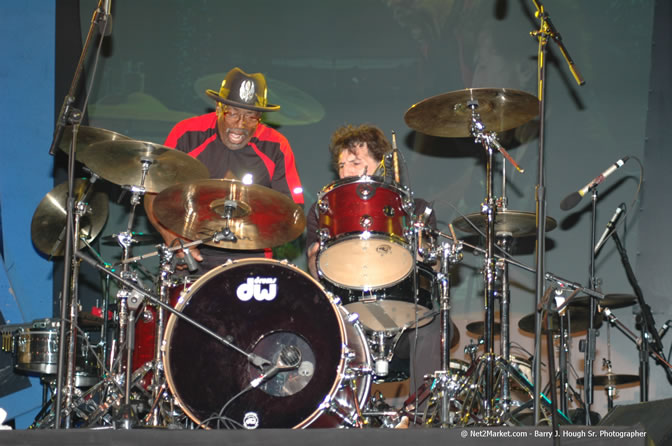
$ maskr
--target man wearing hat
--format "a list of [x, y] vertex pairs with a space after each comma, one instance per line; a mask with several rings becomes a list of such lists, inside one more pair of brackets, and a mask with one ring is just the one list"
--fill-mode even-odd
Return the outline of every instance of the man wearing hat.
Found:
[[[206, 94], [217, 102], [215, 112], [182, 120], [171, 131], [164, 144], [186, 153], [202, 162], [209, 170], [211, 178], [228, 178], [268, 187], [290, 196], [297, 203], [303, 205], [304, 201], [301, 184], [296, 166], [293, 152], [287, 139], [277, 131], [261, 123], [262, 112], [271, 112], [279, 110], [280, 106], [267, 103], [267, 89], [265, 77], [260, 73], [249, 74], [236, 67], [227, 73], [219, 91], [207, 90]], [[201, 274], [233, 258], [271, 256], [270, 250], [260, 251], [235, 251], [200, 245], [200, 249], [195, 247], [189, 248], [196, 261], [200, 262], [197, 274]], [[179, 236], [161, 225], [154, 216], [153, 205], [155, 195], [148, 193], [145, 197], [145, 208], [150, 222], [160, 233], [168, 245], [172, 246]]]

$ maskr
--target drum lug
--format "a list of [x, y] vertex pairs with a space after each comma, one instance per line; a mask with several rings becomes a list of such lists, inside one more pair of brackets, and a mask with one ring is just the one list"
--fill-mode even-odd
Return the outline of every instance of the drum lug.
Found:
[[368, 231], [372, 224], [372, 220], [371, 216], [365, 214], [360, 217], [360, 221], [359, 222], [361, 227]]
[[356, 192], [360, 199], [366, 201], [370, 199], [374, 196], [376, 191], [376, 187], [375, 187], [370, 184], [366, 183], [361, 183], [356, 188]]
[[329, 209], [330, 209], [328, 199], [324, 198], [319, 200], [318, 201], [317, 207], [320, 213], [324, 214], [328, 213]]
[[318, 234], [320, 241], [321, 245], [322, 244], [328, 240], [330, 239], [330, 234], [328, 229], [326, 228], [321, 228]]
[[339, 409], [341, 409], [338, 403], [328, 397], [320, 404], [319, 409], [337, 417], [345, 425], [341, 427], [347, 427], [354, 428], [359, 427], [358, 421], [352, 417], [345, 414]]
[[407, 214], [411, 215], [413, 210], [414, 210], [414, 204], [412, 200], [408, 197], [403, 199], [402, 204], [402, 208]]

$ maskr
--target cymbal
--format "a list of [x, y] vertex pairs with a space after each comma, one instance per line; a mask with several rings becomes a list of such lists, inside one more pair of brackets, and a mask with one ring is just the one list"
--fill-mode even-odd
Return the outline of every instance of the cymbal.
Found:
[[[608, 374], [606, 375], [594, 375], [592, 381], [595, 386], [603, 386], [605, 387], [621, 385], [639, 382], [639, 375], [617, 374]], [[577, 385], [582, 386], [584, 385], [584, 378], [582, 377], [577, 379]]]
[[223, 229], [227, 220], [224, 216], [226, 202], [231, 202], [236, 206], [232, 216], [229, 228], [236, 237], [238, 241], [205, 242], [210, 246], [232, 249], [251, 250], [271, 248], [296, 239], [304, 231], [306, 220], [302, 208], [286, 195], [272, 189], [259, 185], [247, 185], [237, 180], [223, 179], [209, 179], [171, 186], [158, 194], [154, 202], [154, 214], [161, 224], [176, 233], [188, 239], [195, 240], [204, 239]]
[[[630, 306], [636, 303], [636, 296], [624, 294], [607, 294], [604, 299], [597, 301], [600, 306], [612, 308], [620, 308]], [[587, 307], [590, 303], [590, 296], [584, 295], [574, 297], [568, 306], [574, 307]]]
[[501, 132], [517, 127], [531, 120], [539, 114], [539, 102], [536, 97], [526, 92], [510, 89], [488, 88], [472, 88], [442, 94], [425, 99], [410, 107], [403, 117], [409, 127], [424, 134], [441, 137], [471, 137], [472, 110], [469, 106], [471, 102], [475, 101], [477, 105], [475, 111], [479, 113], [481, 122], [485, 125], [487, 131]]
[[[581, 332], [589, 328], [590, 312], [582, 308], [572, 308], [567, 310], [565, 314], [570, 316], [564, 320], [567, 325], [568, 321], [571, 325], [570, 330], [571, 333]], [[520, 330], [529, 333], [534, 333], [534, 329], [535, 313], [531, 313], [521, 318], [518, 325], [519, 325]], [[549, 319], [551, 331], [555, 332], [559, 331], [559, 318], [555, 312], [552, 318]], [[602, 324], [602, 317], [599, 313], [595, 318], [593, 326], [598, 329]], [[547, 331], [544, 326], [542, 332], [546, 333]]]
[[[66, 201], [68, 192], [68, 184], [65, 182], [55, 187], [41, 200], [34, 213], [31, 223], [31, 234], [33, 243], [38, 250], [48, 256], [62, 256], [64, 252], [66, 219], [67, 219]], [[81, 248], [85, 246], [83, 239], [91, 243], [100, 232], [108, 219], [108, 196], [103, 192], [94, 191], [88, 196], [89, 211], [80, 218], [80, 238], [78, 247]], [[85, 192], [88, 181], [84, 179], [76, 179], [73, 190], [75, 201], [79, 201]]]
[[[80, 161], [79, 152], [85, 148], [99, 142], [123, 140], [129, 140], [130, 138], [124, 135], [105, 129], [79, 125], [80, 126], [77, 133], [77, 145], [76, 150], [77, 154], [76, 159]], [[70, 125], [65, 127], [61, 141], [58, 147], [67, 154], [69, 155], [72, 141], [73, 126]]]
[[[475, 335], [480, 336], [484, 336], [484, 321], [473, 321], [475, 322], [468, 323], [466, 327], [467, 331]], [[501, 332], [501, 324], [495, 321], [493, 329], [495, 335], [499, 335]]]
[[98, 175], [107, 180], [118, 185], [129, 185], [140, 186], [142, 175], [142, 163], [146, 160], [151, 162], [144, 184], [146, 192], [157, 193], [174, 184], [208, 178], [209, 172], [206, 166], [198, 160], [184, 153], [165, 146], [149, 142], [133, 140], [113, 140], [93, 144], [82, 149], [77, 158]]
[[[509, 233], [514, 237], [522, 237], [536, 234], [536, 217], [535, 213], [509, 210], [498, 210], [495, 214], [495, 234]], [[455, 228], [461, 231], [472, 234], [479, 234], [469, 222], [473, 223], [482, 233], [485, 233], [486, 227], [486, 215], [479, 213], [474, 213], [455, 219], [452, 223]], [[556, 221], [550, 217], [546, 217], [546, 231], [552, 231], [557, 225]]]

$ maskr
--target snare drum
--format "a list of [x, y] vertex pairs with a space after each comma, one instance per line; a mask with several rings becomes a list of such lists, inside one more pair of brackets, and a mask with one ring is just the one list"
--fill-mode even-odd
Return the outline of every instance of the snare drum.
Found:
[[[175, 308], [226, 339], [242, 352], [224, 344], [172, 314], [166, 326], [164, 364], [167, 383], [181, 408], [194, 422], [207, 428], [226, 427], [235, 423], [248, 429], [276, 428], [335, 427], [342, 425], [356, 425], [359, 419], [359, 408], [367, 402], [371, 383], [371, 355], [360, 323], [349, 316], [346, 310], [335, 305], [319, 283], [304, 272], [284, 262], [268, 259], [244, 259], [222, 265], [208, 272], [192, 285]], [[245, 355], [254, 354], [277, 365], [280, 352], [291, 345], [301, 352], [300, 364], [294, 369], [279, 372], [257, 386], [251, 385], [262, 373]]]
[[[33, 321], [30, 325], [19, 329], [14, 335], [14, 351], [16, 360], [15, 369], [23, 372], [49, 375], [56, 375], [58, 367], [58, 354], [60, 327], [60, 321], [48, 318]], [[78, 336], [75, 348], [76, 353], [75, 360], [75, 387], [85, 387], [95, 384], [99, 379], [100, 367], [96, 358], [96, 350], [89, 348], [88, 339], [83, 334]]]
[[412, 328], [417, 316], [419, 328], [432, 322], [433, 310], [438, 307], [438, 283], [434, 272], [429, 265], [417, 264], [417, 300], [415, 299], [414, 288], [415, 275], [411, 274], [394, 286], [369, 291], [341, 288], [329, 283], [324, 284], [325, 288], [340, 298], [342, 303], [348, 311], [359, 314], [361, 323], [370, 331], [397, 331], [404, 327]]
[[364, 176], [347, 178], [332, 183], [324, 188], [318, 196], [317, 209], [319, 221], [321, 248], [317, 258], [318, 274], [338, 286], [358, 290], [375, 289], [395, 284], [402, 280], [412, 271], [415, 261], [406, 232], [410, 226], [410, 212], [412, 208], [412, 202], [406, 192], [390, 184], [384, 184], [380, 178]]

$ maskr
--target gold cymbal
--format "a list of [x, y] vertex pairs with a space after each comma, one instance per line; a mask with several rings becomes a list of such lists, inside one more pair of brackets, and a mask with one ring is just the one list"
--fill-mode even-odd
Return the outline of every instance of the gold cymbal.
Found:
[[100, 177], [118, 185], [126, 185], [141, 186], [143, 162], [148, 160], [151, 164], [144, 182], [144, 186], [147, 192], [157, 193], [170, 186], [181, 183], [210, 177], [206, 166], [198, 160], [184, 153], [165, 146], [149, 142], [133, 140], [128, 140], [114, 140], [96, 143], [82, 148], [76, 158], [82, 162]]
[[[624, 294], [607, 294], [604, 299], [597, 301], [600, 306], [612, 308], [620, 308], [629, 306], [635, 304], [636, 300], [636, 296]], [[590, 296], [582, 295], [583, 296], [578, 296], [572, 299], [569, 305], [573, 307], [587, 307], [590, 302]]]
[[[67, 214], [66, 205], [66, 199], [68, 192], [68, 185], [66, 181], [52, 189], [39, 203], [33, 216], [31, 224], [31, 234], [34, 246], [40, 251], [49, 257], [64, 255], [65, 231]], [[93, 191], [88, 198], [89, 211], [80, 218], [80, 235], [79, 248], [84, 248], [82, 238], [88, 242], [92, 242], [102, 229], [108, 217], [108, 196], [103, 192]], [[75, 201], [79, 201], [85, 192], [88, 181], [76, 178], [73, 190]]]
[[[77, 154], [76, 159], [80, 160], [79, 155], [79, 151], [96, 143], [108, 141], [125, 140], [129, 140], [130, 138], [126, 136], [106, 129], [84, 126], [80, 126], [77, 133], [77, 145], [76, 150]], [[65, 127], [61, 141], [58, 147], [67, 154], [69, 155], [72, 141], [73, 125]]]
[[481, 122], [485, 125], [487, 131], [502, 132], [519, 126], [531, 120], [539, 114], [539, 102], [536, 97], [526, 92], [509, 89], [487, 88], [471, 88], [442, 94], [425, 99], [418, 103], [411, 106], [404, 116], [405, 121], [409, 127], [422, 133], [429, 135], [443, 137], [467, 137], [471, 136], [472, 111], [470, 107], [471, 102], [476, 105], [475, 111], [479, 113]]
[[303, 209], [289, 197], [275, 190], [259, 185], [247, 185], [237, 180], [223, 179], [209, 179], [171, 186], [158, 194], [153, 204], [155, 216], [160, 223], [172, 231], [190, 240], [199, 240], [207, 238], [226, 227], [225, 208], [228, 203], [234, 206], [229, 228], [236, 237], [237, 241], [206, 242], [210, 246], [232, 249], [251, 250], [275, 247], [296, 239], [304, 230], [306, 221]]
[[[594, 375], [592, 379], [594, 385], [597, 386], [610, 387], [614, 386], [634, 383], [639, 381], [639, 376], [630, 374], [608, 374], [606, 375]], [[582, 377], [577, 379], [577, 385], [582, 386], [584, 385], [584, 378]]]
[[[520, 237], [534, 235], [536, 232], [536, 217], [535, 213], [507, 210], [498, 210], [495, 215], [495, 234], [509, 233], [514, 237]], [[479, 234], [468, 221], [472, 223], [483, 233], [485, 233], [486, 227], [486, 215], [479, 213], [474, 213], [455, 219], [452, 223], [455, 228], [461, 231], [472, 234]], [[546, 231], [552, 231], [557, 225], [556, 221], [550, 217], [546, 217]]]
[[[571, 325], [570, 330], [571, 333], [581, 332], [589, 328], [590, 312], [582, 308], [572, 308], [565, 311], [569, 314], [569, 318], [564, 319], [567, 325], [568, 321]], [[529, 333], [534, 333], [535, 313], [531, 313], [521, 318], [518, 325], [519, 325], [520, 330]], [[554, 313], [552, 318], [549, 318], [550, 331], [554, 332], [560, 331], [560, 322], [557, 313]], [[597, 314], [593, 323], [594, 328], [599, 328], [602, 324], [602, 314]], [[544, 326], [542, 332], [546, 334], [547, 330]]]

